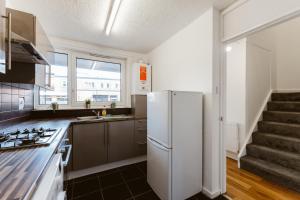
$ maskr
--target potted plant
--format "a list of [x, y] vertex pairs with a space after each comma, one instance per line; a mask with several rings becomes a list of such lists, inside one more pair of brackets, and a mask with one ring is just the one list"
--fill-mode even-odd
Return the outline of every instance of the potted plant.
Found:
[[91, 100], [90, 99], [86, 99], [85, 101], [85, 105], [86, 109], [90, 109], [91, 107]]
[[112, 110], [114, 108], [116, 108], [116, 102], [112, 102], [111, 105]]
[[59, 104], [56, 102], [52, 102], [51, 105], [51, 107], [53, 111], [54, 112], [59, 109]]

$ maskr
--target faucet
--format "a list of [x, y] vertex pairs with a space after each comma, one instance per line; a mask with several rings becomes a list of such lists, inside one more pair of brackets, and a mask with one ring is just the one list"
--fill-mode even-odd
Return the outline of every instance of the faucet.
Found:
[[96, 115], [99, 120], [100, 118], [100, 111], [92, 110], [92, 112]]

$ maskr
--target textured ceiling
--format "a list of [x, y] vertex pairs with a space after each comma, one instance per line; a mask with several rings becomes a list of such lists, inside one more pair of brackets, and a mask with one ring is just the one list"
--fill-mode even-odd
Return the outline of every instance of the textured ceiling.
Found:
[[29, 12], [37, 16], [46, 31], [49, 35], [111, 47], [115, 48], [143, 53], [147, 53], [199, 16], [213, 4], [218, 8], [222, 9], [227, 6], [235, 0], [123, 0], [120, 9], [110, 36], [106, 36], [104, 29], [111, 0], [7, 0], [9, 7]]

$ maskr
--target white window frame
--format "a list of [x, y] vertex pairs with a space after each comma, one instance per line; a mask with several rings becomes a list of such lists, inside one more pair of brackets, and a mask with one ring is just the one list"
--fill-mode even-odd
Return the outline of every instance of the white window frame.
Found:
[[[121, 83], [120, 92], [120, 101], [116, 102], [116, 106], [122, 107], [126, 105], [126, 63], [124, 59], [109, 58], [105, 58], [92, 56], [86, 54], [78, 53], [74, 53], [73, 56], [73, 66], [72, 75], [71, 77], [73, 85], [72, 90], [72, 106], [75, 107], [83, 107], [85, 102], [81, 102], [77, 101], [77, 77], [76, 68], [77, 68], [76, 64], [77, 58], [80, 59], [85, 59], [89, 60], [102, 62], [117, 63], [121, 64], [121, 80], [120, 85]], [[93, 107], [105, 107], [109, 106], [113, 102], [109, 101], [107, 102], [92, 102], [91, 105]]]
[[[126, 59], [120, 58], [106, 58], [102, 57], [92, 56], [87, 53], [80, 53], [74, 52], [70, 50], [55, 50], [54, 53], [59, 53], [68, 55], [68, 80], [67, 78], [68, 104], [59, 104], [59, 109], [84, 109], [85, 107], [84, 102], [77, 102], [77, 91], [76, 60], [78, 58], [85, 59], [103, 62], [120, 63], [121, 65], [121, 82], [120, 93], [121, 91], [120, 101], [116, 102], [116, 107], [126, 107], [127, 99], [127, 92], [128, 94], [126, 83], [127, 83], [126, 74], [127, 74], [126, 67]], [[35, 87], [34, 94], [34, 108], [37, 110], [51, 110], [50, 105], [46, 104], [40, 104], [39, 97], [39, 87]], [[112, 102], [92, 102], [91, 108], [98, 108], [109, 107]]]
[[[55, 50], [50, 52], [54, 53], [65, 54], [66, 54], [68, 58], [67, 62], [68, 64], [68, 72], [67, 77], [68, 75], [67, 82], [67, 89], [68, 99], [67, 104], [59, 104], [59, 108], [62, 109], [70, 108], [71, 106], [71, 95], [70, 97], [72, 85], [70, 77], [71, 77], [71, 64], [72, 60], [71, 57], [72, 53], [70, 51], [62, 50]], [[48, 110], [52, 109], [50, 104], [40, 104], [40, 96], [39, 98], [40, 91], [39, 93], [40, 88], [36, 86], [34, 90], [34, 109], [39, 110]]]

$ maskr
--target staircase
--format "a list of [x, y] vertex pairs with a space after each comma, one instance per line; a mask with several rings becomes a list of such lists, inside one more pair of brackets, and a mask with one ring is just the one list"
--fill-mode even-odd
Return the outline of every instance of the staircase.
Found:
[[263, 120], [258, 123], [258, 131], [252, 134], [252, 143], [247, 145], [246, 149], [248, 154], [240, 159], [241, 168], [263, 177], [268, 180], [277, 184], [285, 186], [296, 191], [300, 192], [300, 93], [272, 93], [272, 102], [268, 102], [268, 109], [263, 114]]

